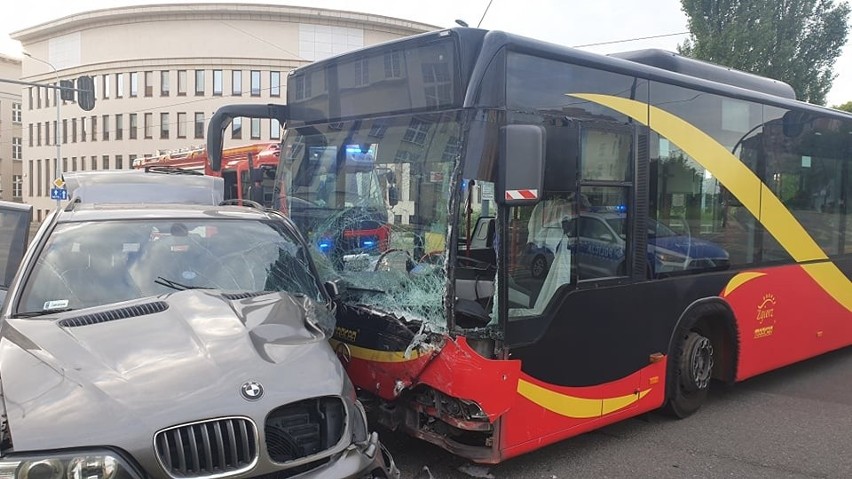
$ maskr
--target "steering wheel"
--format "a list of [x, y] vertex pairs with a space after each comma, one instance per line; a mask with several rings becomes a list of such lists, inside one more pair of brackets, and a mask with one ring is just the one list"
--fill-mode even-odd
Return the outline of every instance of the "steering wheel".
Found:
[[442, 264], [444, 260], [444, 254], [443, 250], [435, 250], [425, 254], [420, 258], [419, 263]]
[[[410, 253], [406, 250], [398, 248], [391, 248], [382, 253], [378, 258], [374, 267], [374, 271], [380, 271], [380, 266], [385, 260], [388, 255], [392, 253], [396, 253], [401, 252], [405, 254], [405, 262], [406, 272], [410, 271], [413, 267], [414, 263], [413, 259]], [[389, 267], [384, 270], [390, 271]], [[390, 266], [389, 262], [387, 266]]]

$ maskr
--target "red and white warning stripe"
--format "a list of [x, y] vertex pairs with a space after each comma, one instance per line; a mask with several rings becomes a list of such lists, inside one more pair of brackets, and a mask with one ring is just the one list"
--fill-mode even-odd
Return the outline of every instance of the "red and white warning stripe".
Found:
[[538, 189], [522, 189], [520, 190], [505, 190], [505, 200], [532, 200], [538, 198]]

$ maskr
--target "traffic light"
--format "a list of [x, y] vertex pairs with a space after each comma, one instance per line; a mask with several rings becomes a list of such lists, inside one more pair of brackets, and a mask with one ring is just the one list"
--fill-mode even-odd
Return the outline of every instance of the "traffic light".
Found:
[[61, 100], [68, 101], [74, 101], [74, 84], [73, 80], [60, 80], [60, 85], [61, 89], [60, 92], [60, 96]]
[[78, 99], [77, 104], [85, 111], [91, 111], [95, 105], [94, 84], [94, 80], [92, 76], [83, 75], [77, 78], [76, 83], [77, 83]]

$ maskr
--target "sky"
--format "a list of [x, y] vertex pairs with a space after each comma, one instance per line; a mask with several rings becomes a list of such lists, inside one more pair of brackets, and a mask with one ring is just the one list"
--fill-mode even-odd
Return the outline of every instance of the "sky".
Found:
[[[652, 48], [660, 48], [673, 51], [687, 38], [687, 22], [678, 0], [522, 0], [291, 0], [287, 1], [261, 0], [246, 2], [235, 0], [229, 2], [185, 0], [172, 1], [152, 0], [34, 0], [33, 8], [17, 9], [15, 15], [0, 15], [0, 53], [21, 57], [21, 45], [7, 37], [10, 33], [77, 13], [121, 6], [170, 3], [261, 3], [295, 5], [363, 12], [407, 19], [444, 28], [455, 26], [455, 20], [460, 19], [475, 27], [505, 31], [563, 45], [578, 47], [588, 51], [606, 53]], [[835, 66], [836, 79], [828, 96], [828, 105], [837, 105], [852, 100], [852, 42], [848, 42]], [[619, 42], [604, 45], [582, 46], [605, 42]], [[661, 35], [668, 35], [660, 38], [645, 38]], [[644, 38], [630, 41], [620, 40]]]

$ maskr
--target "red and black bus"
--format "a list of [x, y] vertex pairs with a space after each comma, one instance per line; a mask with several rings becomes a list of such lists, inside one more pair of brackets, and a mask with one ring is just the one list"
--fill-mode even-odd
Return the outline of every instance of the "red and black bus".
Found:
[[[297, 69], [288, 77], [287, 106], [227, 107], [216, 114], [210, 126], [211, 151], [232, 116], [266, 116], [287, 122], [277, 179], [288, 188], [319, 189], [323, 166], [342, 174], [365, 162], [392, 172], [399, 190], [386, 249], [325, 261], [322, 274], [339, 285], [337, 330], [333, 341], [352, 378], [380, 421], [480, 463], [494, 463], [659, 407], [683, 418], [699, 410], [713, 380], [731, 383], [852, 344], [852, 221], [848, 204], [852, 180], [852, 115], [799, 102], [787, 84], [658, 51], [602, 56], [503, 33], [461, 28], [434, 32], [359, 50]], [[352, 223], [365, 211], [358, 183], [339, 173], [327, 206]], [[321, 206], [291, 203], [292, 210]]]

